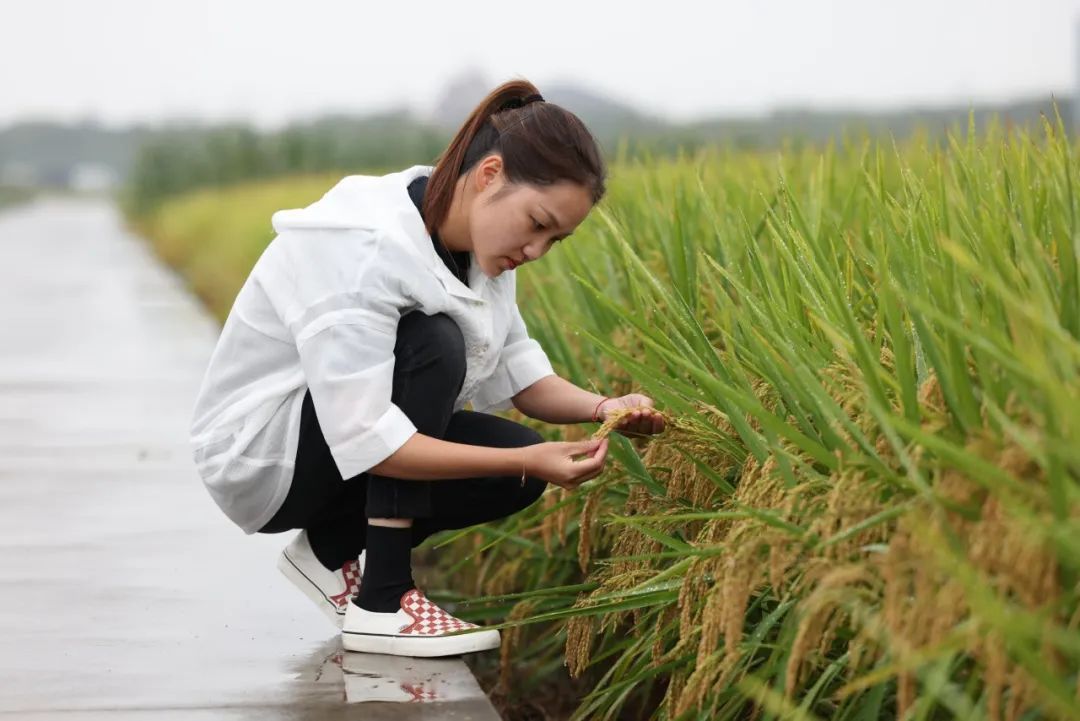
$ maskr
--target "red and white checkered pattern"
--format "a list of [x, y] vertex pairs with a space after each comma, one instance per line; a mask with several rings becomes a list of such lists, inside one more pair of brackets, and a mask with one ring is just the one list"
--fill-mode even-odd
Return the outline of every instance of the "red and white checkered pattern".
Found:
[[415, 684], [404, 682], [399, 684], [400, 688], [411, 696], [408, 702], [428, 702], [438, 700], [439, 696], [436, 690], [427, 688], [422, 684]]
[[338, 608], [346, 608], [349, 601], [358, 592], [360, 582], [362, 577], [357, 559], [352, 559], [344, 563], [340, 572], [344, 575], [345, 585], [345, 590], [340, 593], [330, 597], [330, 601], [335, 604]]
[[478, 627], [477, 625], [457, 618], [448, 613], [427, 599], [423, 592], [415, 588], [402, 595], [401, 608], [414, 621], [398, 633], [404, 635], [435, 636]]

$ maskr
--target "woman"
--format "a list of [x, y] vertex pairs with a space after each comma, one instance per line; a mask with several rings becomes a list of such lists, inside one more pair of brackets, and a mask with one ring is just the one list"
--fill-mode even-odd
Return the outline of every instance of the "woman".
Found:
[[606, 399], [558, 377], [541, 347], [529, 336], [516, 303], [515, 266], [537, 260], [573, 231], [605, 193], [606, 170], [595, 140], [575, 115], [543, 100], [531, 82], [513, 80], [495, 89], [471, 114], [434, 167], [421, 165], [383, 176], [347, 176], [308, 208], [277, 211], [271, 219], [276, 235], [253, 268], [225, 322], [195, 405], [191, 434], [195, 461], [212, 499], [247, 534], [302, 529], [280, 557], [278, 567], [342, 629], [345, 649], [413, 656], [443, 656], [499, 647], [499, 632], [459, 620], [429, 601], [412, 580], [410, 550], [436, 531], [466, 527], [511, 515], [535, 502], [549, 483], [572, 489], [603, 472], [608, 441], [546, 442], [532, 428], [486, 412], [516, 407], [526, 415], [552, 423], [601, 421], [615, 408], [645, 406], [616, 430], [641, 433], [661, 431], [662, 419], [649, 411], [653, 401], [639, 394]]

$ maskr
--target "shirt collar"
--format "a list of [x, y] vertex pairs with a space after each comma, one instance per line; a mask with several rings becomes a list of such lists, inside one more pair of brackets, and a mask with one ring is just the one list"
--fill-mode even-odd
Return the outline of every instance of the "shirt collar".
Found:
[[486, 285], [493, 281], [484, 274], [470, 250], [470, 261], [467, 275], [468, 285], [462, 283], [446, 265], [435, 249], [432, 238], [427, 232], [422, 218], [408, 192], [408, 185], [418, 177], [431, 174], [435, 166], [415, 165], [405, 170], [382, 177], [388, 182], [388, 210], [392, 213], [393, 219], [413, 243], [449, 293], [457, 296], [486, 302], [481, 292]]

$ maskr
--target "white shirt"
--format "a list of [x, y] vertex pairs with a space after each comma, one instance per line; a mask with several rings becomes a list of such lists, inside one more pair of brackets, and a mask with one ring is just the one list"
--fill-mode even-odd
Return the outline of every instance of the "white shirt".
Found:
[[309, 388], [321, 429], [344, 480], [370, 469], [395, 452], [418, 430], [391, 398], [397, 323], [402, 315], [415, 309], [430, 315], [445, 312], [461, 326], [466, 346], [466, 375], [453, 407], [455, 413], [471, 402], [473, 410], [483, 412], [513, 408], [511, 397], [554, 370], [540, 344], [529, 336], [516, 303], [515, 270], [488, 279], [471, 256], [467, 287], [449, 270], [438, 255], [406, 188], [414, 178], [432, 173], [433, 166], [419, 165], [383, 176], [347, 175], [313, 205], [274, 212], [271, 222], [276, 235], [259, 258], [239, 292], [222, 329], [194, 405], [190, 434], [194, 460], [205, 486], [222, 511], [247, 534], [253, 534], [277, 513], [290, 488], [297, 445], [301, 404]]

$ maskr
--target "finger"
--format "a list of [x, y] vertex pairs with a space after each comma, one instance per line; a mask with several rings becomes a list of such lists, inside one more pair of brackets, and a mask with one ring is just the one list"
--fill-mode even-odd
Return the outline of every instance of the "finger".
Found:
[[599, 439], [587, 439], [589, 440], [580, 441], [572, 445], [568, 453], [569, 460], [575, 460], [576, 456], [584, 455], [587, 457], [581, 461], [574, 462], [583, 462], [593, 456], [600, 445]]
[[596, 457], [598, 462], [599, 467], [603, 467], [608, 452], [609, 446], [609, 442], [608, 438], [605, 438], [598, 452]]
[[606, 448], [609, 440], [605, 437], [605, 438], [597, 440], [597, 444], [594, 450], [591, 452], [589, 460], [592, 461], [596, 460], [597, 457], [603, 453]]
[[602, 467], [605, 459], [608, 446], [608, 438], [603, 438], [595, 454], [587, 460], [581, 462], [583, 474], [590, 472], [597, 467]]
[[643, 410], [641, 421], [641, 433], [646, 434], [651, 432], [659, 415], [655, 413], [650, 409]]
[[[602, 439], [592, 439], [580, 443], [587, 446], [573, 451], [570, 455], [570, 459], [573, 463], [575, 467], [579, 467], [587, 463], [591, 463], [602, 444]], [[578, 456], [585, 456], [579, 459], [575, 457]]]
[[576, 453], [592, 453], [600, 446], [600, 439], [587, 439], [579, 442], [578, 441]]
[[600, 475], [600, 472], [594, 471], [580, 476], [576, 479], [576, 483], [579, 485]]

